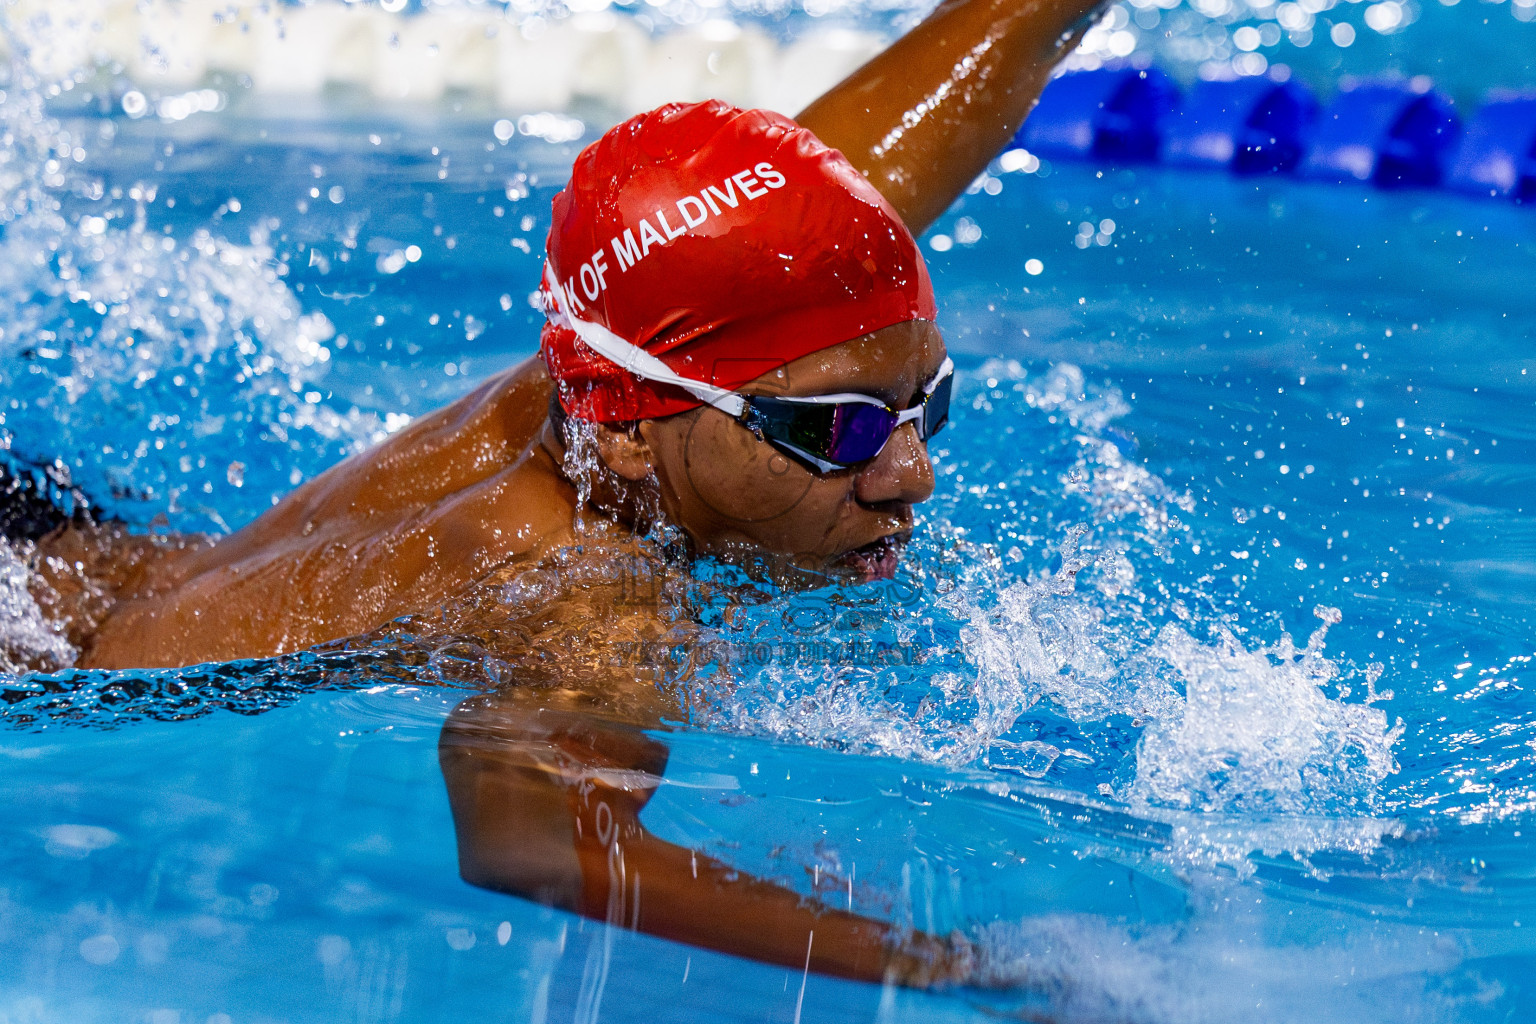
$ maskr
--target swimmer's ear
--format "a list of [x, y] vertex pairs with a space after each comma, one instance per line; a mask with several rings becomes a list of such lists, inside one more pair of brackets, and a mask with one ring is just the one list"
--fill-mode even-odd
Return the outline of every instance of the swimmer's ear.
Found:
[[595, 428], [595, 437], [598, 454], [607, 467], [624, 479], [639, 482], [651, 476], [653, 469], [653, 451], [635, 425], [617, 426], [599, 424]]

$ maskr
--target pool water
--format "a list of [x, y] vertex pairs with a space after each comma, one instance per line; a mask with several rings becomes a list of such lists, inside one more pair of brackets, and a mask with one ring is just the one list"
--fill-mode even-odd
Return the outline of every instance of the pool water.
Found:
[[[668, 734], [668, 778], [644, 814], [652, 831], [841, 906], [978, 941], [1002, 988], [923, 993], [806, 976], [613, 929], [462, 883], [435, 744], [446, 714], [474, 688], [419, 640], [169, 672], [1, 675], [0, 1021], [751, 1020], [1498, 1021], [1536, 1018], [1536, 894], [1527, 829], [1536, 827], [1536, 711], [1528, 694], [1536, 648], [1535, 220], [1531, 210], [1448, 196], [1059, 163], [1031, 174], [994, 169], [924, 238], [959, 379], [952, 426], [933, 443], [939, 483], [900, 578], [884, 585], [784, 594], [756, 590], [729, 620], [705, 564], [689, 613], [705, 623], [714, 659], [677, 669], [692, 715]], [[495, 134], [496, 112], [471, 103], [401, 112], [254, 99], [176, 122], [39, 109], [35, 93], [8, 90], [0, 338], [4, 438], [15, 456], [64, 462], [74, 482], [109, 512], [143, 528], [222, 532], [246, 523], [295, 484], [535, 351], [538, 316], [531, 306], [551, 196], [602, 120], [543, 136]], [[6, 575], [8, 636], [36, 628]]]

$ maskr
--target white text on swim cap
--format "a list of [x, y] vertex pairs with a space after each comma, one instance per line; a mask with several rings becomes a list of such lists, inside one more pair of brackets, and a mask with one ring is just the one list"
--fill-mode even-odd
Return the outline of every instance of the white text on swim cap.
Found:
[[[719, 186], [710, 185], [698, 193], [684, 196], [673, 203], [681, 222], [675, 226], [669, 221], [665, 206], [640, 220], [637, 228], [625, 228], [621, 235], [614, 235], [608, 242], [620, 272], [626, 271], [648, 256], [652, 249], [661, 247], [705, 223], [712, 216], [722, 216], [722, 208], [734, 209], [785, 185], [786, 178], [768, 162], [762, 162], [726, 177]], [[601, 247], [574, 274], [559, 285], [571, 310], [585, 309], [585, 302], [595, 302], [606, 287], [607, 256]]]

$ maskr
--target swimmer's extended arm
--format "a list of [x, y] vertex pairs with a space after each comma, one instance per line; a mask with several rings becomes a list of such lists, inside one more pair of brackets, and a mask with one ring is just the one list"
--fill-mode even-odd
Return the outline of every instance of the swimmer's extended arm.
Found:
[[827, 144], [841, 150], [889, 200], [915, 235], [923, 232], [978, 175], [1018, 129], [1046, 84], [1053, 66], [1074, 48], [1108, 0], [944, 0], [924, 21], [801, 112], [795, 119]]
[[638, 816], [661, 781], [668, 750], [642, 730], [577, 712], [548, 710], [516, 698], [478, 697], [460, 704], [443, 730], [439, 754], [456, 826], [461, 874], [471, 884], [515, 894], [626, 928], [765, 962], [861, 980], [923, 986], [964, 977], [969, 954], [923, 933], [900, 935], [888, 924], [820, 905], [788, 889], [732, 870], [728, 865], [651, 835]]

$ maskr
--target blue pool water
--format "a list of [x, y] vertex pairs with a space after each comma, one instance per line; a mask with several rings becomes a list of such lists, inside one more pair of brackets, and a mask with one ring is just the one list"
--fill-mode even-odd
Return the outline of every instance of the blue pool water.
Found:
[[[1536, 1019], [1536, 855], [1536, 712], [1528, 693], [1536, 650], [1536, 302], [1536, 214], [1454, 196], [1063, 164], [984, 178], [926, 237], [947, 337], [962, 372], [953, 427], [934, 443], [940, 483], [900, 580], [870, 588], [765, 597], [725, 625], [707, 596], [693, 610], [733, 663], [678, 672], [696, 713], [671, 734], [667, 781], [644, 814], [654, 832], [824, 899], [929, 930], [971, 933], [1012, 988], [931, 994], [835, 982], [615, 930], [462, 883], [435, 745], [444, 717], [468, 693], [448, 653], [418, 642], [170, 672], [0, 676], [0, 1021], [845, 1020], [1496, 1021]], [[1, 432], [16, 455], [65, 461], [75, 482], [109, 511], [145, 528], [224, 532], [248, 521], [294, 484], [534, 351], [538, 317], [530, 306], [550, 199], [599, 113], [576, 142], [494, 133], [498, 112], [475, 102], [382, 112], [337, 102], [246, 101], [177, 122], [32, 109], [35, 94], [11, 87], [0, 269]], [[35, 632], [5, 575], [7, 629]]]

